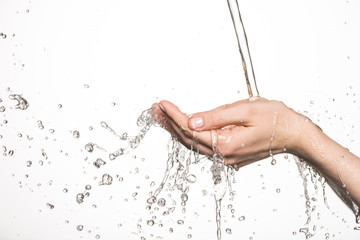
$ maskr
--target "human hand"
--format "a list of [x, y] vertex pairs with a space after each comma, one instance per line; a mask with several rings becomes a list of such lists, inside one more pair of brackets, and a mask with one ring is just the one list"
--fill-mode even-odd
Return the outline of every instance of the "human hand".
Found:
[[166, 120], [167, 130], [188, 148], [194, 143], [193, 139], [196, 138], [199, 143], [198, 148], [201, 153], [209, 156], [213, 155], [212, 136], [211, 130], [215, 130], [218, 136], [217, 143], [218, 150], [225, 157], [225, 164], [232, 165], [237, 169], [246, 165], [276, 154], [284, 152], [296, 153], [300, 138], [303, 124], [309, 121], [306, 117], [294, 111], [281, 102], [277, 101], [271, 101], [261, 98], [251, 102], [247, 99], [230, 104], [224, 105], [209, 111], [197, 113], [189, 116], [182, 112], [173, 104], [167, 101], [161, 101], [157, 106], [163, 110]]

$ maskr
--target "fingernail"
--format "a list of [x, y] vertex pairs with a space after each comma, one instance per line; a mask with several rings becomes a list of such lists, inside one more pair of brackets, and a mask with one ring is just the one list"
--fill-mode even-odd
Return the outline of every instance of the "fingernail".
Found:
[[190, 121], [190, 125], [192, 129], [196, 129], [200, 128], [204, 126], [204, 122], [202, 117], [193, 117], [195, 118], [191, 118]]
[[166, 111], [164, 107], [160, 104], [159, 105], [160, 109], [165, 113], [166, 113]]

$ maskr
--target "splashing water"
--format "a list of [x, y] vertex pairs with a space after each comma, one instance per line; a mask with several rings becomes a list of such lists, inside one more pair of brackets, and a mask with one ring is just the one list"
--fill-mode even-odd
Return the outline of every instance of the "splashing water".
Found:
[[26, 99], [21, 96], [21, 95], [15, 94], [8, 95], [10, 96], [8, 97], [12, 100], [18, 101], [17, 102], [16, 106], [15, 104], [15, 109], [26, 110], [29, 106], [29, 104]]

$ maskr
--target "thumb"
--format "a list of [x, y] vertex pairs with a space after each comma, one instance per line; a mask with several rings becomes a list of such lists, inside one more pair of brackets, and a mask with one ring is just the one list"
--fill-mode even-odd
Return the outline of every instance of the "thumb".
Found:
[[196, 113], [192, 115], [188, 122], [189, 128], [195, 130], [199, 131], [215, 129], [220, 128], [231, 125], [245, 125], [249, 117], [250, 105], [242, 102], [235, 104], [225, 105], [216, 109], [204, 112]]

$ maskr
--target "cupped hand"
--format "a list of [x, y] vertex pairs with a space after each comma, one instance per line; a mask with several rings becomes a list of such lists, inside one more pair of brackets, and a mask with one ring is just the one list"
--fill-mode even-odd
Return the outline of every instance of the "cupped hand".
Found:
[[214, 154], [213, 141], [212, 137], [215, 131], [217, 139], [217, 149], [225, 157], [225, 164], [232, 165], [237, 169], [248, 164], [252, 163], [278, 153], [287, 152], [294, 153], [299, 140], [301, 129], [301, 124], [309, 120], [304, 116], [297, 113], [281, 102], [277, 101], [270, 101], [264, 98], [260, 98], [254, 101], [250, 101], [247, 99], [224, 105], [209, 111], [196, 113], [191, 115], [187, 115], [179, 110], [179, 108], [170, 102], [164, 100], [159, 103], [154, 105], [157, 109], [158, 116], [162, 117], [162, 125], [175, 137], [183, 144], [190, 149], [196, 139], [198, 143], [194, 148], [198, 148], [201, 153], [210, 156]]

